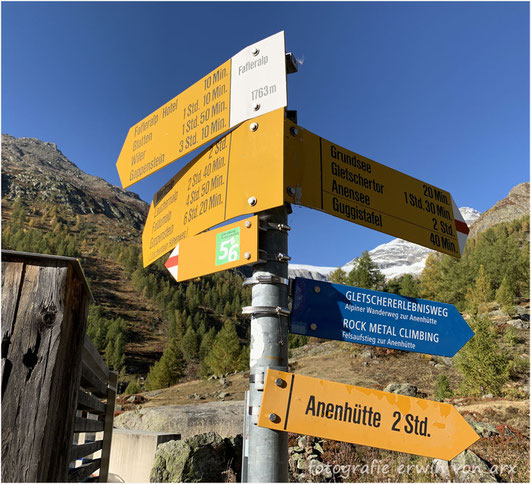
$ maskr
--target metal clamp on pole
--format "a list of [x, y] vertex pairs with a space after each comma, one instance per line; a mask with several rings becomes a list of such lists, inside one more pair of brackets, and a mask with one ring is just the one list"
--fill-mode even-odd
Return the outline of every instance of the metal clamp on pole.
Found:
[[255, 389], [258, 390], [262, 390], [264, 389], [265, 381], [265, 372], [261, 372], [254, 374], [250, 374], [249, 379], [250, 383], [254, 383], [255, 385]]
[[258, 419], [260, 410], [260, 406], [249, 406], [249, 415], [251, 418], [251, 423], [255, 425], [259, 424], [258, 423]]
[[291, 228], [289, 225], [285, 224], [266, 221], [261, 220], [260, 223], [259, 229], [264, 231], [271, 230], [275, 230], [283, 232], [287, 232], [291, 230]]
[[274, 275], [269, 274], [265, 275], [261, 275], [255, 276], [248, 278], [243, 282], [243, 286], [259, 284], [280, 284], [288, 286], [289, 284], [289, 279]]
[[242, 315], [250, 314], [254, 316], [258, 314], [263, 315], [267, 315], [290, 316], [290, 310], [286, 308], [269, 306], [247, 306], [242, 308]]
[[259, 250], [259, 260], [264, 261], [288, 262], [292, 258], [288, 255], [283, 253], [268, 253], [262, 250]]

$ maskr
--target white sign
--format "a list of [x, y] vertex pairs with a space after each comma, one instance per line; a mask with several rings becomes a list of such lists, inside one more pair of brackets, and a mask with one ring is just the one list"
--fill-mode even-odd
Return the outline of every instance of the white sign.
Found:
[[242, 50], [231, 58], [231, 69], [230, 128], [246, 120], [272, 111], [287, 105], [287, 94], [285, 48], [285, 41], [284, 32], [282, 31]]

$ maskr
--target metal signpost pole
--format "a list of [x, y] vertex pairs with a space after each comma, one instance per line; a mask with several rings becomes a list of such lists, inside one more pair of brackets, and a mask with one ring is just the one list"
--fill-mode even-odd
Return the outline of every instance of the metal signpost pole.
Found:
[[[247, 478], [248, 482], [288, 482], [288, 433], [257, 426], [259, 411], [263, 393], [265, 375], [268, 368], [288, 371], [288, 262], [287, 249], [288, 244], [287, 205], [259, 213], [260, 227], [260, 259], [265, 261], [254, 266], [252, 277], [244, 283], [252, 285], [252, 306], [243, 308], [243, 314], [252, 314], [251, 325], [250, 358], [249, 425], [248, 459]], [[270, 419], [279, 418], [271, 413]]]

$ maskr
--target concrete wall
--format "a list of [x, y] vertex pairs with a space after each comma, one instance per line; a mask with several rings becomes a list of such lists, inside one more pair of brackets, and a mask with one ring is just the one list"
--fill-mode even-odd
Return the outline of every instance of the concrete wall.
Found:
[[116, 427], [113, 431], [110, 459], [109, 475], [108, 482], [150, 482], [150, 472], [152, 468], [157, 445], [173, 440], [180, 440], [180, 434], [134, 430], [116, 429]]

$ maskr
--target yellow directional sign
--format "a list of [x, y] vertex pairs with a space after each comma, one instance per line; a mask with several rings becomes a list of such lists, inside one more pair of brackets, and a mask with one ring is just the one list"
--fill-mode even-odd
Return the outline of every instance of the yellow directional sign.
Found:
[[451, 459], [477, 441], [479, 437], [472, 428], [452, 405], [339, 383], [268, 369], [257, 425], [271, 429], [298, 433], [357, 444], [447, 460]]
[[258, 259], [258, 217], [254, 216], [241, 221], [208, 231], [181, 241], [172, 252], [165, 265], [174, 278], [179, 282], [239, 266], [255, 263]]
[[130, 128], [117, 162], [117, 167], [122, 185], [126, 188], [222, 134], [243, 121], [286, 106], [287, 100], [284, 32], [280, 32], [251, 46], [246, 48], [148, 116]]
[[148, 265], [171, 250], [182, 240], [197, 234], [235, 217], [261, 211], [280, 206], [284, 203], [283, 166], [284, 140], [284, 110], [283, 108], [246, 122], [222, 138], [200, 154], [166, 184], [155, 196], [149, 211], [142, 238], [144, 267]]
[[410, 241], [437, 251], [459, 258], [463, 252], [468, 232], [468, 228], [450, 194], [430, 184], [421, 181], [339, 146], [287, 121], [286, 126], [286, 160], [285, 167], [287, 191], [286, 201], [320, 210], [343, 219]]

